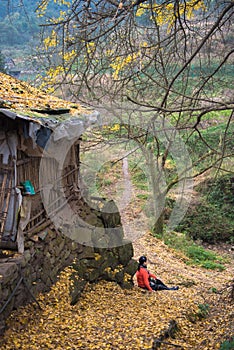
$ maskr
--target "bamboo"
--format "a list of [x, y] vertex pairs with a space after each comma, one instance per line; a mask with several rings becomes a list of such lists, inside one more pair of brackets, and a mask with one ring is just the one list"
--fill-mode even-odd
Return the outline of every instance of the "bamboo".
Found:
[[[46, 218], [43, 218], [41, 221], [32, 227], [30, 227], [30, 229], [23, 231], [28, 234], [34, 232], [34, 230], [38, 229], [38, 227], [42, 226], [42, 224], [44, 228], [50, 225], [51, 224], [51, 220], [49, 219], [46, 220]], [[43, 225], [44, 223], [46, 225]], [[39, 232], [39, 230], [36, 231]]]
[[[63, 208], [66, 204], [68, 200], [69, 200], [73, 197], [73, 193], [70, 197], [67, 198], [67, 201], [62, 203], [62, 205], [61, 205], [54, 210], [51, 211], [48, 215], [48, 216], [52, 216], [57, 212]], [[31, 218], [30, 219], [27, 225], [32, 225], [34, 220], [35, 220], [46, 211], [44, 209], [41, 211], [33, 217]], [[46, 220], [46, 217], [43, 218], [43, 219], [39, 221], [40, 222], [35, 225], [31, 226], [29, 230], [26, 231], [27, 233], [31, 231]], [[57, 199], [52, 203], [48, 206], [53, 208], [53, 205], [57, 203], [63, 197], [60, 197]]]
[[36, 228], [33, 227], [33, 228], [27, 231], [24, 230], [24, 234], [26, 234], [28, 238], [29, 238], [45, 229], [49, 226], [51, 225], [51, 220], [47, 220]]
[[17, 160], [17, 166], [20, 166], [28, 163], [32, 160], [29, 158], [25, 158], [23, 159]]
[[55, 180], [54, 179], [54, 183], [55, 183], [64, 179], [69, 176], [69, 175], [73, 173], [77, 170], [78, 170], [78, 169], [77, 165], [75, 168], [61, 176], [61, 177]]
[[37, 218], [45, 212], [45, 209], [42, 210], [35, 215], [31, 218], [30, 217], [30, 221], [28, 222], [30, 222], [37, 219]]
[[2, 184], [1, 188], [0, 201], [0, 211], [1, 213], [4, 205], [5, 190], [6, 184], [6, 183], [8, 175], [8, 173], [4, 173], [3, 181]]
[[9, 191], [8, 191], [5, 204], [4, 213], [5, 214], [3, 219], [2, 228], [1, 227], [3, 234], [4, 232], [4, 230], [7, 216], [9, 204], [10, 202], [11, 193], [12, 175], [9, 180], [8, 187], [9, 185]]

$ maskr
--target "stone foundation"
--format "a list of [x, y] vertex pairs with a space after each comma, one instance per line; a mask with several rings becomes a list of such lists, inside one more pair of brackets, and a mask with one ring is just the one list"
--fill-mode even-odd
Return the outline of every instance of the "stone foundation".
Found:
[[[25, 250], [23, 254], [15, 254], [11, 252], [0, 251], [0, 334], [4, 332], [7, 318], [13, 310], [34, 299], [39, 292], [44, 292], [49, 291], [50, 287], [55, 283], [60, 273], [66, 266], [73, 265], [77, 273], [73, 275], [76, 280], [74, 284], [74, 289], [71, 293], [71, 303], [76, 303], [84, 285], [88, 282], [95, 282], [102, 279], [116, 282], [125, 288], [130, 288], [133, 284], [132, 278], [136, 271], [137, 267], [137, 262], [132, 259], [133, 255], [133, 249], [132, 244], [124, 239], [121, 233], [118, 238], [119, 245], [112, 248], [99, 248], [81, 244], [59, 233], [51, 226], [34, 235], [25, 242]], [[109, 233], [105, 238], [113, 239]], [[104, 226], [107, 227], [107, 221], [103, 220]], [[108, 218], [109, 223], [112, 221]]]

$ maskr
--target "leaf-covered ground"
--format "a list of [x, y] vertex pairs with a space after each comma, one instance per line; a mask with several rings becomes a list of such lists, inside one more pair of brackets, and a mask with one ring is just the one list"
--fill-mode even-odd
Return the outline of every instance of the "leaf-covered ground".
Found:
[[147, 233], [134, 243], [135, 254], [137, 259], [142, 253], [147, 254], [149, 261], [149, 269], [160, 277], [167, 284], [178, 284], [180, 287], [179, 291], [144, 292], [135, 286], [132, 290], [123, 290], [115, 283], [103, 281], [94, 285], [88, 285], [79, 302], [74, 306], [70, 305], [69, 289], [71, 268], [64, 271], [49, 293], [40, 295], [38, 300], [42, 307], [41, 311], [36, 304], [31, 304], [12, 313], [8, 323], [8, 328], [2, 341], [0, 347], [5, 350], [22, 349], [55, 349], [59, 350], [74, 349], [116, 349], [143, 350], [152, 348], [153, 339], [158, 338], [172, 319], [177, 321], [179, 328], [174, 338], [169, 338], [164, 341], [172, 345], [162, 344], [161, 349], [185, 349], [210, 350], [219, 349], [220, 343], [231, 335], [233, 328], [233, 305], [228, 296], [226, 286], [232, 282], [234, 269], [232, 260], [228, 261], [225, 272], [211, 271], [186, 265], [186, 259], [166, 246], [160, 241]]

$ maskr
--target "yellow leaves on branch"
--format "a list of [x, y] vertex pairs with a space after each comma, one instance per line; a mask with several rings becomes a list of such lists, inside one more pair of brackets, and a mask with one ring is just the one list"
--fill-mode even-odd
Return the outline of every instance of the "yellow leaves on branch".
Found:
[[45, 0], [41, 2], [40, 2], [37, 9], [36, 10], [37, 16], [39, 17], [43, 17], [46, 11], [50, 0]]
[[[188, 0], [186, 1], [179, 1], [177, 7], [175, 7], [175, 2], [173, 1], [161, 4], [152, 3], [151, 1], [147, 1], [138, 6], [135, 16], [139, 17], [145, 14], [153, 21], [160, 26], [166, 25], [169, 31], [172, 29], [175, 22], [179, 16], [189, 20], [194, 16], [194, 11], [201, 10], [205, 11], [204, 0]], [[112, 70], [112, 76], [114, 80], [118, 80], [121, 73], [126, 72], [137, 63], [137, 69], [141, 70], [144, 64], [142, 60], [142, 49], [146, 50], [150, 50], [145, 42], [139, 44], [139, 50], [131, 53], [123, 53], [123, 55], [118, 54], [116, 57], [111, 58], [113, 54], [111, 49], [106, 49], [106, 56], [111, 60], [110, 67]], [[48, 51], [53, 48], [57, 47], [61, 44], [60, 39], [55, 30], [52, 30], [50, 36], [44, 39], [45, 50]], [[97, 50], [95, 42], [88, 42], [83, 44], [85, 49], [83, 60], [86, 65], [96, 54]], [[58, 78], [59, 74], [63, 73], [65, 69], [61, 65], [54, 69], [50, 69], [47, 73], [47, 83], [52, 86]], [[69, 65], [78, 54], [74, 50], [61, 54], [63, 63], [64, 66]], [[38, 8], [39, 13], [44, 13], [46, 10], [50, 0], [44, 0]], [[55, 0], [53, 1], [59, 5], [65, 5], [69, 8], [73, 0], [68, 1], [64, 0]], [[53, 23], [57, 23], [65, 18], [66, 14], [66, 11], [60, 11], [60, 17], [56, 19], [51, 20]], [[75, 42], [75, 37], [70, 37], [70, 33], [66, 33], [67, 37], [65, 41], [69, 43]], [[124, 6], [121, 0], [119, 3], [119, 10]]]
[[[195, 11], [201, 9], [205, 10], [204, 0], [191, 0], [179, 3], [179, 7], [175, 10], [174, 2], [172, 3], [159, 5], [157, 4], [153, 5], [147, 2], [140, 5], [137, 10], [136, 16], [139, 17], [145, 14], [148, 10], [154, 12], [154, 16], [150, 19], [155, 21], [160, 26], [164, 25], [168, 25], [168, 30], [169, 32], [178, 17], [179, 16], [183, 16], [190, 20], [193, 16]], [[147, 48], [147, 43], [143, 41], [140, 45], [139, 51], [136, 53], [132, 53], [125, 56], [118, 56], [113, 60], [115, 61], [109, 65], [113, 70], [112, 78], [116, 81], [119, 77], [120, 73], [130, 66], [137, 58], [139, 62], [139, 66], [140, 70], [142, 67], [141, 52], [141, 48]]]
[[[38, 17], [43, 17], [45, 14], [47, 10], [49, 4], [51, 0], [42, 0], [44, 1], [40, 1], [36, 11]], [[67, 6], [69, 8], [72, 4], [72, 0], [53, 0], [54, 2], [61, 6]]]
[[[123, 70], [128, 68], [137, 60], [138, 65], [138, 69], [141, 69], [143, 65], [142, 58], [142, 49], [146, 49], [148, 48], [148, 44], [145, 40], [139, 44], [139, 48], [137, 52], [129, 54], [126, 56], [119, 56], [115, 57], [113, 62], [109, 66], [113, 69], [113, 73], [112, 76], [114, 80], [118, 79], [120, 74]], [[108, 55], [112, 56], [112, 51], [107, 49], [106, 53], [107, 57]]]
[[59, 5], [67, 5], [65, 6], [70, 7], [72, 3], [72, 0], [71, 1], [63, 0], [54, 0], [54, 3], [57, 3]]
[[50, 79], [54, 79], [53, 78], [58, 76], [60, 74], [64, 73], [64, 67], [60, 66], [57, 66], [55, 69], [51, 68], [47, 71], [47, 75]]
[[43, 80], [42, 85], [41, 83], [40, 89], [46, 89], [47, 94], [48, 93], [52, 93], [54, 92], [54, 88], [53, 85], [56, 85], [60, 76], [65, 73], [65, 70], [63, 66], [59, 65], [54, 68], [49, 68], [46, 73], [46, 76]]
[[52, 29], [50, 36], [44, 39], [44, 45], [47, 52], [50, 47], [56, 47], [56, 46], [58, 42], [58, 38], [57, 33], [53, 30]]
[[91, 54], [95, 52], [95, 43], [93, 42], [87, 42], [86, 45], [87, 54]]
[[72, 60], [76, 55], [76, 54], [75, 50], [73, 50], [69, 52], [65, 52], [63, 55], [63, 58], [64, 62], [68, 62], [72, 61]]
[[125, 68], [131, 64], [137, 58], [138, 54], [134, 53], [133, 53], [123, 57], [125, 56], [118, 56], [116, 57], [114, 62], [110, 64], [110, 65], [113, 70], [113, 75], [112, 75], [115, 80], [118, 79], [119, 75], [120, 72]]
[[188, 1], [184, 1], [179, 3], [179, 7], [175, 8], [175, 4], [174, 2], [167, 4], [157, 4], [153, 5], [147, 2], [139, 6], [136, 13], [136, 16], [139, 17], [147, 13], [153, 13], [153, 16], [151, 16], [151, 20], [155, 21], [159, 25], [168, 25], [169, 30], [175, 22], [178, 16], [183, 16], [188, 20], [192, 18], [195, 13], [193, 12], [201, 9], [205, 11], [205, 6], [203, 0], [190, 0]]
[[[76, 57], [76, 53], [75, 50], [70, 50], [72, 51], [62, 53], [61, 51], [58, 55], [62, 56], [62, 60], [63, 64], [58, 65], [54, 67], [50, 67], [46, 72], [46, 77], [43, 78], [43, 81], [40, 87], [41, 89], [45, 89], [46, 88], [47, 93], [52, 93], [54, 92], [54, 88], [53, 86], [57, 84], [61, 76], [62, 75], [67, 71], [66, 66], [68, 66], [72, 64], [72, 60]], [[48, 49], [50, 47], [56, 46], [56, 33], [53, 33], [51, 37], [44, 40], [45, 47]]]

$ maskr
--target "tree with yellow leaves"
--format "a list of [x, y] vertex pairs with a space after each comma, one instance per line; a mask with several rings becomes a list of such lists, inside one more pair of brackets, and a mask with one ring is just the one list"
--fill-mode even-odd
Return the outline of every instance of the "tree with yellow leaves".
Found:
[[[230, 0], [223, 2], [207, 0], [109, 0], [105, 1], [89, 0], [56, 1], [61, 7], [61, 12], [45, 21], [46, 34], [43, 38], [44, 48], [40, 50], [48, 60], [47, 75], [43, 82], [44, 87], [65, 88], [70, 97], [97, 108], [101, 106], [106, 115], [111, 115], [111, 120], [123, 125], [129, 138], [137, 143], [143, 154], [149, 171], [148, 176], [152, 185], [155, 212], [161, 213], [165, 198], [170, 191], [181, 184], [178, 192], [183, 193], [183, 188], [191, 186], [185, 181], [213, 168], [225, 168], [224, 159], [231, 156], [230, 149], [227, 145], [227, 131], [231, 123], [234, 105], [231, 99], [231, 61], [233, 50], [231, 43], [233, 39], [232, 22], [234, 3]], [[222, 130], [217, 148], [212, 146], [202, 133], [202, 128], [217, 121], [226, 123], [226, 127]], [[190, 162], [186, 147], [195, 134], [206, 148], [204, 152], [193, 159], [194, 165]], [[180, 164], [172, 177], [168, 165], [171, 159], [175, 159], [180, 154]], [[38, 7], [38, 13], [44, 15], [47, 7], [52, 0], [45, 0]], [[162, 230], [162, 215], [157, 215], [155, 231]], [[181, 134], [184, 141], [177, 144], [178, 130]], [[165, 180], [165, 172], [170, 173], [170, 178]], [[181, 197], [181, 203], [187, 200]]]

